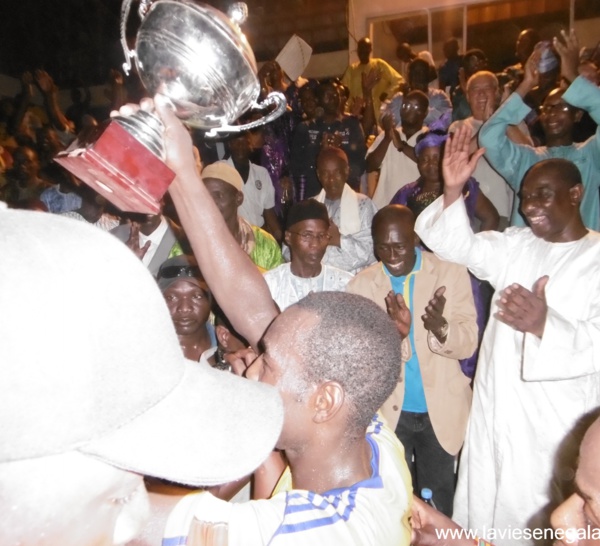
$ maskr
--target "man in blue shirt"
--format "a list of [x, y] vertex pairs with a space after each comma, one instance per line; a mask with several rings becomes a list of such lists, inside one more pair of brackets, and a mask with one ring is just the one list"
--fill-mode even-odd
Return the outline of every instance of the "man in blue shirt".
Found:
[[[419, 242], [414, 230], [415, 217], [409, 208], [399, 205], [389, 205], [380, 210], [373, 219], [372, 234], [376, 254], [381, 261], [360, 272], [348, 284], [347, 291], [367, 297], [385, 309], [396, 322], [407, 343], [402, 355], [408, 354], [396, 390], [382, 407], [381, 412], [404, 445], [408, 465], [412, 472], [415, 491], [426, 486], [432, 489], [437, 508], [451, 516], [454, 490], [454, 460], [463, 443], [471, 402], [469, 379], [462, 373], [458, 359], [470, 357], [476, 348], [477, 340], [476, 314], [467, 270], [462, 266], [443, 261], [418, 247]], [[406, 333], [405, 318], [407, 309], [412, 317], [410, 328]]]
[[[517, 124], [525, 118], [531, 110], [523, 101], [526, 94], [536, 86], [538, 78], [538, 64], [542, 53], [537, 49], [526, 63], [524, 79], [517, 89], [482, 127], [479, 134], [479, 144], [487, 149], [485, 155], [489, 162], [509, 184], [517, 192], [525, 175], [534, 164], [545, 159], [560, 158], [573, 162], [580, 170], [585, 191], [580, 209], [585, 226], [596, 231], [600, 228], [600, 204], [598, 191], [600, 186], [600, 143], [598, 133], [583, 143], [573, 143], [574, 124], [583, 116], [580, 108], [586, 109], [595, 122], [600, 122], [600, 89], [577, 73], [579, 47], [575, 34], [564, 35], [566, 45], [555, 38], [554, 44], [561, 57], [561, 69], [563, 77], [571, 83], [566, 91], [558, 88], [549, 93], [542, 106], [540, 120], [546, 139], [546, 146], [535, 147], [513, 143], [506, 135], [507, 126]], [[513, 226], [526, 226], [523, 217], [519, 214], [520, 200], [517, 194], [514, 201], [511, 222]]]

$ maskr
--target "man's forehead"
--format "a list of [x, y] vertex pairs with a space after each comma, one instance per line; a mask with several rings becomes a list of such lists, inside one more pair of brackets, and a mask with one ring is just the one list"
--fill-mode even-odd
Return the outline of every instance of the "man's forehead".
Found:
[[375, 233], [375, 239], [379, 242], [384, 242], [388, 241], [395, 242], [403, 242], [411, 239], [415, 236], [414, 225], [406, 219], [398, 218], [384, 218], [379, 225]]
[[316, 314], [308, 310], [301, 308], [296, 305], [292, 305], [286, 309], [273, 321], [264, 334], [262, 341], [263, 348], [268, 352], [272, 352], [283, 347], [289, 348], [293, 341], [295, 335], [308, 329], [309, 330], [320, 321]]
[[476, 88], [480, 89], [483, 88], [496, 88], [497, 84], [496, 80], [490, 75], [481, 75], [473, 78], [469, 86], [469, 90]]
[[522, 190], [526, 190], [530, 191], [536, 189], [547, 187], [556, 188], [563, 187], [567, 188], [570, 186], [565, 182], [564, 182], [558, 174], [548, 169], [530, 172], [523, 181]]

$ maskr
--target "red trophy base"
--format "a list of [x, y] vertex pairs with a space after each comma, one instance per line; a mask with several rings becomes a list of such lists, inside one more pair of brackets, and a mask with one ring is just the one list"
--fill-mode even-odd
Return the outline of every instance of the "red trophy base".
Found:
[[127, 211], [158, 215], [161, 211], [161, 199], [176, 175], [160, 159], [114, 120], [98, 129], [89, 139], [81, 135], [67, 150], [57, 155], [56, 161], [123, 211]]

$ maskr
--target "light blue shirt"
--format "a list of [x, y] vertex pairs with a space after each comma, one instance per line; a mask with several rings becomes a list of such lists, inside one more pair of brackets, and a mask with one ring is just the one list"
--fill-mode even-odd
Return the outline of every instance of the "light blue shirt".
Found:
[[427, 413], [427, 406], [417, 353], [415, 348], [414, 335], [414, 324], [413, 301], [415, 278], [415, 274], [421, 269], [422, 259], [422, 254], [420, 248], [415, 248], [415, 263], [411, 272], [405, 276], [393, 276], [382, 262], [383, 271], [389, 276], [394, 294], [402, 294], [413, 317], [411, 324], [409, 335], [409, 339], [411, 350], [411, 357], [405, 364], [405, 392], [403, 401], [402, 410], [415, 413]]
[[486, 148], [485, 156], [493, 167], [516, 192], [511, 219], [511, 226], [526, 226], [523, 217], [519, 214], [520, 200], [518, 193], [524, 176], [535, 163], [549, 158], [562, 158], [573, 162], [580, 170], [585, 191], [580, 208], [582, 219], [586, 227], [597, 231], [600, 227], [600, 201], [599, 197], [600, 177], [600, 142], [598, 136], [600, 129], [600, 89], [579, 75], [571, 84], [562, 97], [566, 102], [576, 107], [585, 109], [599, 126], [596, 134], [583, 143], [575, 143], [569, 146], [548, 147], [544, 146], [534, 147], [512, 143], [506, 135], [507, 125], [515, 125], [522, 121], [531, 110], [516, 92], [512, 94], [487, 122], [483, 124], [479, 133], [479, 145]]

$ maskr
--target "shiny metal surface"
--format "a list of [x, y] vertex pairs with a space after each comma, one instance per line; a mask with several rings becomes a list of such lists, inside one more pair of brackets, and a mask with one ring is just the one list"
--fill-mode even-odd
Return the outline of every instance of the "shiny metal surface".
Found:
[[165, 159], [164, 143], [162, 138], [164, 127], [160, 119], [156, 115], [140, 110], [134, 114], [129, 116], [116, 116], [112, 119], [123, 127], [139, 141], [158, 157], [163, 160]]
[[[142, 2], [139, 10], [142, 21], [136, 38], [135, 51], [130, 51], [126, 46], [124, 29], [132, 0], [123, 0], [121, 19], [122, 44], [127, 58], [133, 58], [142, 82], [150, 94], [161, 93], [168, 97], [174, 105], [177, 116], [190, 126], [210, 131], [213, 136], [221, 132], [236, 132], [264, 124], [285, 112], [286, 100], [280, 93], [271, 93], [262, 104], [257, 104], [260, 88], [256, 73], [257, 69], [253, 52], [240, 28], [223, 13], [210, 6], [190, 0], [159, 0]], [[250, 108], [263, 108], [275, 105], [275, 109], [264, 118], [243, 126], [230, 125]], [[129, 59], [124, 66], [126, 73], [130, 66]]]

